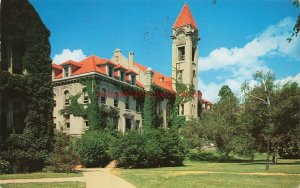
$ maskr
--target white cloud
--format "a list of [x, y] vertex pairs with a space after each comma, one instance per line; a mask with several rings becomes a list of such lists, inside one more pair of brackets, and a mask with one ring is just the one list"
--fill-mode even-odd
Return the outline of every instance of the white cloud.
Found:
[[[230, 73], [226, 75], [220, 83], [218, 82], [204, 83], [200, 78], [199, 83], [199, 88], [202, 92], [204, 98], [216, 102], [218, 98], [217, 94], [222, 85], [228, 84], [233, 92], [239, 96], [241, 96], [240, 87], [241, 83], [245, 80], [251, 80], [253, 72], [258, 70], [267, 71], [273, 71], [268, 67], [267, 67], [264, 61], [264, 57], [273, 57], [280, 56], [294, 59], [299, 62], [300, 58], [300, 37], [294, 37], [290, 44], [286, 39], [291, 35], [291, 29], [293, 28], [294, 20], [290, 18], [285, 18], [275, 25], [270, 26], [251, 41], [246, 44], [241, 48], [235, 47], [230, 49], [223, 47], [214, 50], [206, 57], [199, 57], [199, 71], [202, 72], [218, 70], [225, 70]], [[299, 79], [300, 75], [299, 74], [292, 79]]]
[[300, 73], [296, 74], [298, 75], [293, 76], [289, 76], [276, 81], [277, 84], [282, 85], [283, 85], [288, 82], [296, 82], [300, 84]]
[[80, 61], [86, 58], [86, 56], [81, 49], [74, 50], [72, 51], [69, 49], [63, 49], [62, 53], [60, 54], [55, 54], [54, 59], [53, 57], [53, 62], [57, 64], [60, 64], [66, 61], [71, 60], [76, 61]]

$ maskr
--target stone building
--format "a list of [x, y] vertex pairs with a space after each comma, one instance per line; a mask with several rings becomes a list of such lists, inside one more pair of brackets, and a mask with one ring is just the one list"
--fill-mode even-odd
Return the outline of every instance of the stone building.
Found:
[[[149, 91], [151, 87], [157, 88], [162, 96], [154, 95], [160, 99], [156, 101], [156, 106], [155, 110], [162, 118], [162, 123], [164, 127], [168, 126], [167, 119], [171, 112], [171, 98], [168, 96], [173, 96], [176, 92], [174, 79], [179, 79], [183, 83], [192, 85], [198, 89], [198, 43], [199, 39], [197, 26], [195, 21], [187, 4], [184, 5], [180, 13], [173, 26], [172, 43], [172, 66], [170, 63], [170, 69], [175, 66], [177, 71], [172, 70], [172, 77], [167, 76], [142, 65], [134, 60], [134, 52], [130, 52], [126, 58], [119, 49], [115, 49], [111, 59], [102, 58], [95, 56], [91, 56], [79, 62], [70, 60], [59, 65], [53, 63], [53, 84], [55, 105], [53, 117], [56, 128], [73, 135], [79, 135], [88, 128], [88, 120], [81, 117], [74, 117], [72, 114], [68, 117], [61, 116], [60, 112], [64, 107], [70, 105], [70, 96], [82, 92], [82, 96], [77, 101], [82, 104], [89, 103], [89, 98], [83, 91], [85, 86], [80, 83], [78, 79], [90, 76], [94, 76], [100, 80], [97, 85], [97, 91], [105, 95], [98, 96], [98, 102], [117, 110], [120, 117], [114, 120], [116, 129], [123, 131], [130, 129], [137, 129], [143, 127], [143, 121], [141, 111], [143, 107], [144, 98], [135, 96], [125, 95], [121, 87], [125, 85], [133, 90]], [[192, 100], [179, 106], [179, 115], [184, 115], [189, 119], [198, 117], [198, 104], [201, 109], [201, 99], [195, 94]]]

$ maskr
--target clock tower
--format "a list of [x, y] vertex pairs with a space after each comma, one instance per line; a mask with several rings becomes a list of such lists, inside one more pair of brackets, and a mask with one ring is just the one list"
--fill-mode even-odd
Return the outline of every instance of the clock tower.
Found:
[[[185, 3], [182, 9], [173, 26], [172, 45], [172, 68], [173, 88], [176, 89], [174, 79], [178, 79], [185, 84], [193, 85], [197, 92], [198, 86], [198, 40], [199, 42], [198, 33], [198, 29], [195, 21], [189, 8], [187, 4]], [[179, 115], [186, 115], [187, 119], [194, 118], [198, 117], [198, 97], [194, 94], [194, 98], [186, 103], [180, 104], [179, 109]]]

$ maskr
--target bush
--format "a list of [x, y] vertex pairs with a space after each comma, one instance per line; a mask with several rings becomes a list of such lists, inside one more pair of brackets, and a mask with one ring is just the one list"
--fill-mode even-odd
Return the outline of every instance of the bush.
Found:
[[54, 140], [55, 142], [53, 151], [47, 159], [46, 162], [49, 166], [47, 166], [45, 170], [49, 171], [62, 173], [69, 172], [73, 171], [78, 163], [79, 163], [79, 157], [72, 146], [70, 136], [66, 135], [65, 133], [57, 132], [55, 134]]
[[10, 168], [10, 163], [8, 161], [2, 160], [0, 158], [0, 174], [7, 173], [9, 172]]
[[181, 165], [185, 157], [186, 153], [185, 145], [183, 143], [177, 131], [173, 130], [153, 129], [145, 132], [133, 131], [120, 135], [118, 139], [114, 143], [111, 149], [111, 154], [117, 161], [117, 166], [121, 167], [130, 168], [159, 167], [166, 166], [177, 166]]
[[114, 138], [111, 134], [103, 132], [97, 131], [87, 131], [76, 143], [76, 149], [78, 152], [80, 156], [82, 164], [86, 167], [103, 167], [107, 165], [111, 160], [109, 153], [109, 148], [111, 141], [112, 143]]

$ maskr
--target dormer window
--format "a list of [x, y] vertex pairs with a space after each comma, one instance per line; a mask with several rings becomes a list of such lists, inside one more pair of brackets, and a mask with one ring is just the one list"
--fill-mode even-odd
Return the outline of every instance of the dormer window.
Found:
[[136, 85], [136, 76], [132, 74], [131, 77], [131, 83], [132, 85]]
[[65, 66], [63, 67], [64, 73], [64, 77], [69, 77], [70, 75], [70, 70], [69, 72], [70, 67], [69, 66]]
[[114, 76], [114, 72], [113, 67], [109, 66], [108, 65], [107, 72], [108, 70], [108, 75], [109, 77], [113, 77]]
[[119, 70], [121, 71], [119, 71], [120, 76], [120, 80], [123, 81], [125, 81], [125, 75], [124, 71]]

